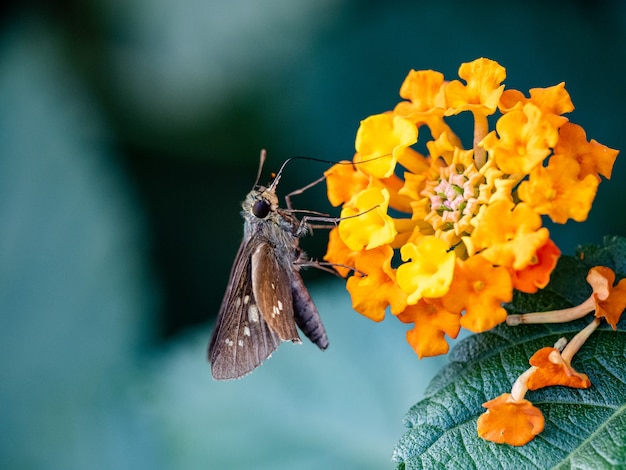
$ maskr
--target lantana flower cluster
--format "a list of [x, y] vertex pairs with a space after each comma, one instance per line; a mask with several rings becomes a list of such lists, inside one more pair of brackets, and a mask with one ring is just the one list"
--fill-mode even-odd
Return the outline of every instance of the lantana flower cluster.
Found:
[[[353, 161], [336, 164], [326, 172], [329, 202], [341, 208], [341, 222], [331, 231], [325, 260], [334, 264], [347, 281], [354, 309], [372, 320], [381, 321], [387, 308], [403, 322], [413, 324], [406, 337], [419, 357], [447, 354], [449, 346], [444, 336], [456, 338], [461, 326], [473, 332], [487, 331], [508, 317], [501, 303], [511, 301], [513, 288], [530, 294], [546, 286], [560, 254], [541, 218], [545, 215], [557, 223], [586, 220], [602, 176], [609, 179], [618, 152], [586, 137], [584, 129], [563, 116], [575, 109], [563, 83], [551, 87], [530, 89], [528, 96], [517, 90], [505, 88], [506, 69], [493, 60], [481, 58], [460, 66], [458, 80], [446, 81], [441, 73], [432, 70], [410, 71], [399, 91], [403, 100], [391, 110], [365, 118], [357, 131]], [[461, 121], [467, 115], [473, 124], [472, 143], [465, 146], [450, 125]]]

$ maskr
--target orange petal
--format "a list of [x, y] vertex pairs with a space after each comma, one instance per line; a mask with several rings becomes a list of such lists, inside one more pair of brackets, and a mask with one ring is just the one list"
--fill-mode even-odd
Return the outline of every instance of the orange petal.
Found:
[[550, 275], [556, 265], [561, 253], [555, 243], [549, 238], [544, 245], [536, 251], [536, 262], [532, 262], [525, 268], [521, 270], [510, 270], [513, 283], [513, 287], [519, 291], [527, 293], [535, 293], [538, 289], [543, 288], [547, 285], [550, 279]]
[[488, 410], [478, 418], [477, 426], [478, 434], [482, 438], [495, 443], [504, 443], [515, 446], [525, 445], [544, 429], [545, 421], [542, 412], [526, 399], [514, 401], [510, 394], [506, 393], [482, 405]]
[[581, 166], [579, 178], [584, 178], [587, 174], [601, 175], [610, 180], [614, 162], [619, 152], [599, 143], [592, 139], [589, 143], [586, 139], [586, 134], [584, 130], [581, 126], [572, 123], [568, 123], [560, 128], [558, 142], [554, 149], [554, 154], [563, 154], [575, 158], [579, 162]]
[[619, 281], [617, 285], [613, 286], [615, 278], [615, 274], [610, 268], [602, 266], [592, 267], [587, 277], [587, 281], [591, 285], [594, 292], [593, 297], [596, 304], [596, 311], [595, 316], [599, 318], [603, 317], [612, 327], [615, 330], [623, 312], [626, 308], [626, 278]]
[[447, 309], [453, 312], [466, 311], [460, 322], [463, 327], [475, 332], [480, 332], [488, 330], [505, 321], [507, 314], [502, 306], [502, 302], [509, 302], [512, 297], [512, 285], [509, 273], [504, 267], [494, 267], [493, 264], [480, 255], [475, 255], [464, 261], [457, 260], [455, 268], [453, 281], [447, 294], [442, 298], [443, 304]]
[[515, 205], [510, 201], [499, 200], [486, 206], [471, 222], [476, 227], [470, 238], [476, 250], [484, 249], [481, 254], [494, 264], [510, 267], [516, 270], [522, 270], [531, 263], [536, 255], [537, 249], [543, 246], [549, 238], [549, 230], [542, 226], [541, 217], [525, 203], [519, 203]]
[[530, 102], [519, 108], [515, 108], [498, 119], [495, 130], [488, 134], [480, 143], [496, 161], [499, 169], [508, 174], [527, 174], [547, 157], [558, 140], [558, 130], [554, 125], [541, 111], [537, 106]]
[[392, 313], [398, 313], [406, 307], [406, 297], [395, 281], [394, 271], [391, 267], [391, 261], [393, 254], [393, 249], [387, 245], [370, 250], [366, 250], [359, 253], [355, 260], [358, 272], [348, 279], [346, 286], [351, 295], [353, 307], [359, 313], [375, 321], [383, 321], [386, 308], [390, 306]]
[[358, 165], [350, 164], [347, 162], [340, 162], [324, 172], [326, 177], [327, 191], [327, 196], [330, 203], [336, 207], [351, 200], [354, 195], [359, 193], [367, 187], [370, 179], [368, 175], [362, 172], [358, 169]]
[[327, 251], [323, 259], [328, 262], [337, 265], [332, 267], [343, 277], [345, 277], [350, 273], [351, 269], [348, 267], [353, 267], [355, 264], [355, 260], [359, 253], [360, 252], [352, 250], [342, 241], [337, 226], [330, 231]]
[[397, 316], [403, 323], [414, 323], [414, 327], [406, 333], [407, 341], [417, 354], [418, 358], [435, 356], [448, 353], [449, 346], [444, 337], [446, 334], [453, 339], [456, 338], [460, 330], [460, 314], [451, 313], [444, 308], [440, 301], [436, 299], [422, 299], [416, 304], [408, 307]]
[[538, 166], [531, 171], [529, 180], [521, 182], [518, 192], [520, 199], [526, 202], [538, 213], [544, 215], [549, 215], [552, 220], [557, 223], [564, 223], [570, 218], [576, 221], [581, 222], [586, 220], [596, 194], [600, 179], [596, 175], [588, 174], [583, 178], [579, 177], [581, 167], [575, 158], [565, 155], [553, 155], [547, 166]]
[[589, 388], [591, 383], [587, 375], [574, 370], [568, 362], [563, 360], [560, 351], [552, 347], [544, 347], [535, 353], [531, 358], [529, 363], [537, 368], [527, 381], [527, 385], [528, 389], [533, 390], [549, 386], [554, 386], [558, 385], [576, 388]]

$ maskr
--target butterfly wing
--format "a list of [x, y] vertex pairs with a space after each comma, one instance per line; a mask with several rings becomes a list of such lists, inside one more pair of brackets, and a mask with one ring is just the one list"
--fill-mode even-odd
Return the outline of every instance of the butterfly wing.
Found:
[[[291, 277], [288, 270], [293, 270], [292, 266], [284, 267], [281, 263], [276, 254], [275, 248], [266, 242], [260, 242], [252, 254], [252, 281], [254, 296], [260, 311], [270, 328], [284, 341], [301, 342], [298, 334], [294, 317], [291, 284]], [[284, 261], [291, 264], [293, 255]]]
[[253, 260], [252, 255], [257, 248], [258, 244], [251, 240], [244, 240], [239, 249], [230, 276], [228, 287], [219, 312], [217, 321], [211, 339], [208, 353], [212, 374], [215, 379], [222, 380], [239, 378], [251, 372], [270, 356], [280, 343], [280, 336], [270, 328], [262, 315], [255, 297], [252, 280], [253, 266]]

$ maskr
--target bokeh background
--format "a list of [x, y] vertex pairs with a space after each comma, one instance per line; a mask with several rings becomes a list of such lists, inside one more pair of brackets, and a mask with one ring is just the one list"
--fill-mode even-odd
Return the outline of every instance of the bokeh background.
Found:
[[[308, 270], [305, 277], [327, 326], [332, 346], [322, 354], [313, 345], [284, 345], [259, 371], [237, 382], [217, 383], [211, 380], [205, 349], [242, 231], [238, 205], [255, 180], [260, 148], [269, 150], [264, 180], [288, 157], [300, 155], [333, 160], [352, 157], [355, 132], [362, 118], [394, 107], [404, 75], [411, 69], [436, 69], [453, 79], [460, 64], [485, 55], [507, 67], [507, 86], [524, 90], [565, 82], [577, 109], [569, 117], [600, 142], [617, 149], [626, 149], [622, 111], [625, 107], [626, 4], [619, 1], [458, 1], [228, 0], [69, 0], [10, 3], [4, 6], [0, 34], [0, 467], [21, 469], [320, 468], [391, 468], [393, 446], [403, 432], [402, 415], [422, 395], [429, 380], [446, 358], [418, 360], [404, 340], [405, 327], [393, 318], [376, 325], [353, 312], [340, 280]], [[604, 234], [626, 235], [626, 224], [621, 205], [626, 165], [623, 156], [616, 162], [612, 181], [603, 183], [588, 222], [552, 228], [553, 238], [566, 254], [579, 244], [600, 242]], [[283, 194], [316, 179], [327, 166], [299, 160], [287, 168], [280, 187]], [[297, 198], [296, 206], [330, 212], [321, 186]], [[314, 258], [324, 255], [325, 232], [318, 232], [303, 244]]]

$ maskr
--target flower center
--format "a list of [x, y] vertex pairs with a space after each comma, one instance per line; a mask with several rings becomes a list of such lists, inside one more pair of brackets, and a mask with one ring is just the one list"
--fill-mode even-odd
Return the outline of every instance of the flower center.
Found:
[[451, 246], [459, 242], [462, 236], [470, 234], [473, 228], [469, 222], [477, 212], [479, 205], [479, 184], [484, 181], [483, 176], [477, 171], [473, 164], [466, 168], [458, 165], [452, 165], [440, 169], [439, 178], [428, 183], [421, 195], [429, 200], [430, 206], [430, 213], [424, 218], [435, 229], [435, 235], [443, 239]]

